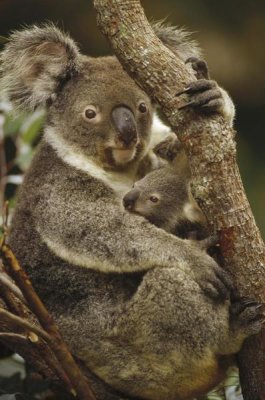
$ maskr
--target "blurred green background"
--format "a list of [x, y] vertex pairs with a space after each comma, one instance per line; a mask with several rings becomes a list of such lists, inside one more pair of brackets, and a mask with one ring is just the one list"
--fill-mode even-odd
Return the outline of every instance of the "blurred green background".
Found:
[[[234, 100], [237, 110], [236, 128], [239, 134], [238, 139], [240, 169], [250, 202], [259, 225], [265, 238], [265, 219], [264, 215], [265, 195], [265, 158], [264, 149], [265, 141], [263, 130], [265, 123], [265, 53], [264, 49], [265, 35], [265, 0], [165, 0], [161, 1], [143, 0], [142, 3], [148, 16], [157, 19], [167, 17], [170, 22], [177, 25], [185, 26], [194, 33], [194, 37], [199, 41], [204, 51], [205, 58], [208, 62], [212, 77], [218, 81], [220, 85], [226, 88]], [[6, 36], [10, 30], [21, 28], [25, 24], [37, 23], [47, 20], [53, 21], [70, 33], [79, 44], [83, 52], [95, 56], [109, 53], [108, 45], [96, 26], [96, 19], [92, 0], [0, 0], [0, 35]]]

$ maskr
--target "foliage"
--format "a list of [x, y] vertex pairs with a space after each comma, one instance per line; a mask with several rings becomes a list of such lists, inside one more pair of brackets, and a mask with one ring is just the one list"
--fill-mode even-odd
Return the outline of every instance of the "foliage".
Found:
[[38, 142], [39, 135], [41, 131], [45, 116], [45, 112], [37, 110], [32, 114], [22, 114], [15, 115], [10, 105], [6, 102], [0, 102], [0, 131], [0, 151], [2, 151], [0, 156], [2, 173], [1, 180], [1, 188], [5, 195], [5, 199], [10, 200], [11, 208], [14, 203], [14, 195], [17, 187], [22, 181], [24, 172], [26, 171], [33, 157], [35, 147]]
[[38, 400], [42, 399], [49, 400], [58, 400], [59, 398], [54, 393], [57, 389], [61, 396], [62, 395], [64, 400], [73, 400], [73, 396], [64, 391], [62, 387], [57, 387], [50, 381], [41, 379], [41, 377], [36, 374], [28, 374], [25, 379], [22, 378], [20, 373], [16, 373], [9, 377], [0, 377], [0, 400]]
[[223, 383], [219, 385], [216, 389], [212, 391], [205, 397], [199, 400], [243, 400], [240, 387], [239, 380], [238, 372], [236, 368], [231, 368], [227, 373], [227, 377]]
[[16, 373], [9, 377], [0, 377], [0, 399], [7, 400], [37, 400], [36, 394], [37, 395], [46, 391], [49, 389], [50, 383], [49, 381], [32, 379], [22, 379], [20, 373]]

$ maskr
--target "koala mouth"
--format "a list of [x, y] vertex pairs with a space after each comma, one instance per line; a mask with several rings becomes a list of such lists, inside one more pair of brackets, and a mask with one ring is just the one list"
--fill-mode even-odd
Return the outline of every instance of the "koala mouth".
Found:
[[139, 158], [143, 152], [144, 144], [140, 141], [131, 146], [126, 148], [116, 143], [109, 144], [104, 150], [104, 157], [105, 163], [108, 168], [116, 168], [123, 170], [130, 166], [132, 162]]
[[116, 148], [112, 148], [112, 156], [116, 164], [126, 164], [134, 159], [137, 150], [135, 145], [133, 148], [128, 149]]

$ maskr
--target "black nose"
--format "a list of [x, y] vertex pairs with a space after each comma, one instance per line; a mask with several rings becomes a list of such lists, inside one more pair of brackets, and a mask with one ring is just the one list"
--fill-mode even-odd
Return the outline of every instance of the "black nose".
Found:
[[137, 190], [132, 190], [126, 194], [123, 199], [123, 204], [126, 210], [127, 210], [131, 211], [133, 208], [135, 203], [139, 196], [139, 191]]
[[115, 126], [118, 132], [118, 137], [124, 144], [128, 146], [132, 143], [137, 141], [137, 131], [135, 118], [131, 110], [128, 108], [124, 106], [119, 106], [115, 108], [114, 108], [112, 112], [112, 118]]

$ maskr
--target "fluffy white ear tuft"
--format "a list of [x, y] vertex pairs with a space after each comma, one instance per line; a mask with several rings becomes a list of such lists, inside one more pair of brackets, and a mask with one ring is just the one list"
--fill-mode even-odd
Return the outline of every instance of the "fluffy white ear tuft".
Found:
[[10, 101], [16, 106], [23, 109], [34, 109], [39, 106], [45, 106], [50, 103], [65, 81], [69, 79], [78, 72], [79, 54], [78, 47], [72, 39], [52, 24], [48, 23], [40, 26], [33, 26], [20, 31], [16, 31], [12, 33], [0, 57], [0, 90], [1, 94], [5, 94]]

